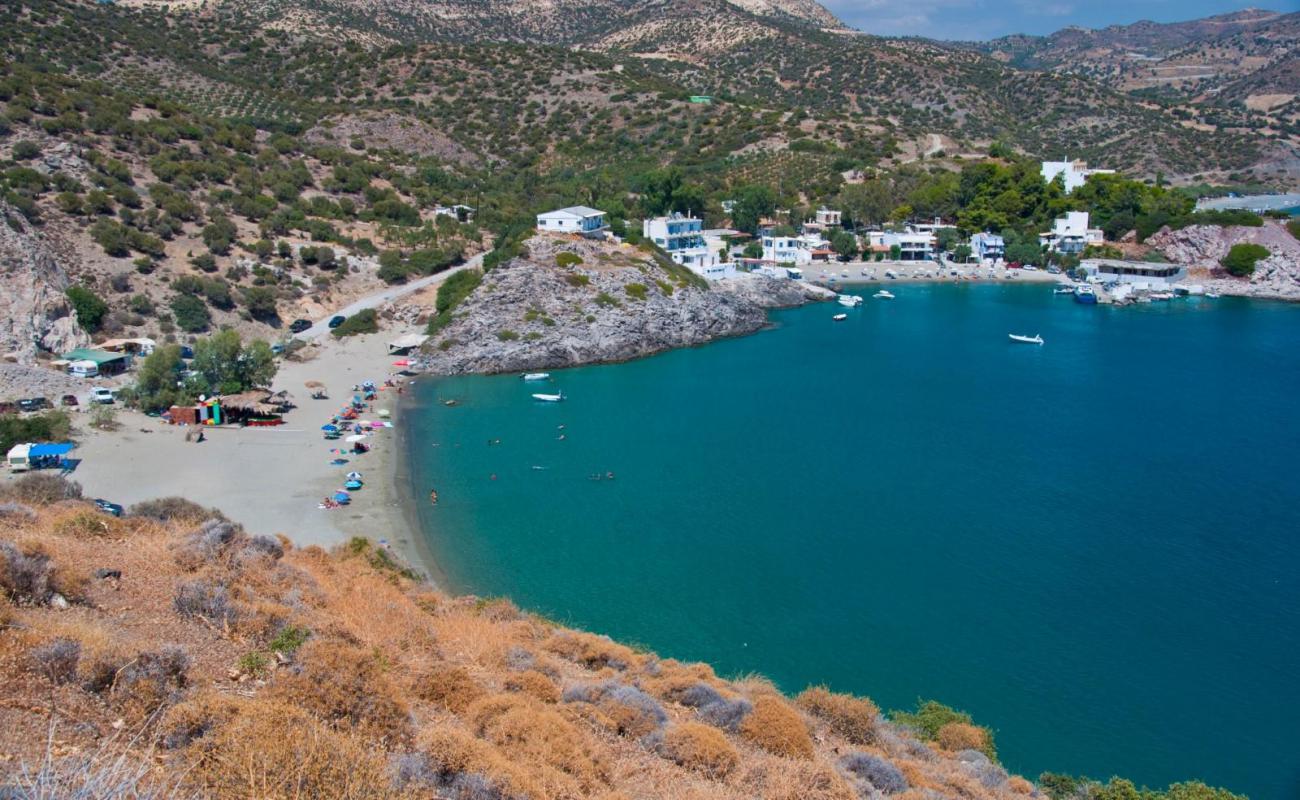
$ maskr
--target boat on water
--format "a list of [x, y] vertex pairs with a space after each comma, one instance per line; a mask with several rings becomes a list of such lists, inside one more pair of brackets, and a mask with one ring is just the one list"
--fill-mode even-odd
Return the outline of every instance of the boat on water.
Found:
[[833, 321], [839, 322], [847, 319], [847, 314], [843, 313], [839, 313], [832, 317]]
[[1171, 292], [1164, 291], [1160, 292], [1151, 292], [1148, 296], [1154, 301], [1167, 301], [1173, 299], [1175, 295]]
[[1020, 335], [1016, 334], [1008, 334], [1010, 340], [1014, 342], [1043, 345], [1044, 341], [1041, 336], [1037, 334], [1033, 336]]
[[882, 289], [874, 294], [872, 298], [881, 299], [894, 299], [895, 297], [891, 292]]
[[535, 372], [533, 373], [526, 373], [521, 376], [524, 381], [542, 381], [549, 380], [551, 376], [549, 372]]
[[1220, 293], [1214, 292], [1205, 292], [1204, 297], [1211, 299], [1217, 299], [1221, 297]]
[[863, 302], [863, 297], [852, 295], [841, 294], [837, 296], [837, 301], [841, 306], [850, 307], [850, 308], [860, 306]]
[[1061, 286], [1054, 289], [1054, 294], [1058, 295], [1065, 294], [1074, 294], [1076, 290], [1072, 287], [1068, 286]]
[[1074, 298], [1076, 302], [1084, 304], [1096, 304], [1098, 301], [1095, 291], [1091, 286], [1085, 285], [1080, 285], [1074, 288]]
[[535, 393], [531, 396], [536, 400], [543, 402], [559, 402], [565, 399], [563, 393], [554, 394], [540, 393]]

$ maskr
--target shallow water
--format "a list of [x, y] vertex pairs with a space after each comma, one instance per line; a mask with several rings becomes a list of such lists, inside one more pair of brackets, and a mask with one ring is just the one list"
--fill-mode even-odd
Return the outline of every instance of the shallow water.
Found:
[[[407, 415], [410, 475], [431, 548], [455, 590], [508, 595], [527, 608], [673, 656], [712, 662], [723, 674], [760, 671], [791, 691], [816, 682], [869, 695], [888, 709], [933, 696], [995, 728], [1002, 760], [1014, 771], [1127, 776], [1152, 786], [1195, 777], [1267, 800], [1300, 797], [1300, 755], [1293, 734], [1300, 707], [1300, 456], [1300, 307], [1242, 300], [1185, 300], [1120, 309], [1080, 306], [1042, 286], [899, 286], [894, 302], [870, 300], [837, 325], [828, 305], [775, 313], [773, 331], [621, 365], [560, 371], [544, 389], [508, 376], [425, 381]], [[570, 398], [562, 404], [535, 403], [529, 393], [559, 389]], [[1042, 347], [1008, 343], [1008, 332], [1044, 335]], [[441, 500], [434, 510], [424, 500], [435, 485]]]

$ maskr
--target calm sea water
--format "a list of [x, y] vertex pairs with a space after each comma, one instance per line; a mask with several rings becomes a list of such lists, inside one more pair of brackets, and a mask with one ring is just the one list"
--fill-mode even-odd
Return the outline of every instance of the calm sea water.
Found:
[[[966, 710], [996, 730], [1002, 758], [1013, 771], [1127, 776], [1152, 786], [1195, 777], [1267, 800], [1300, 797], [1300, 580], [1300, 307], [1238, 300], [1188, 300], [1121, 309], [1081, 306], [1041, 286], [900, 286], [894, 302], [870, 300], [837, 325], [828, 305], [777, 313], [773, 331], [627, 364], [557, 372], [552, 383], [570, 398], [554, 406], [529, 400], [536, 387], [509, 376], [426, 381], [409, 414], [410, 474], [431, 548], [455, 590], [508, 595], [525, 607], [674, 656], [709, 661], [725, 675], [759, 670], [792, 691], [817, 682], [868, 695], [888, 709], [932, 697]], [[1043, 347], [1009, 344], [1007, 332], [1044, 335]], [[422, 501], [430, 486], [441, 493], [436, 510]]]

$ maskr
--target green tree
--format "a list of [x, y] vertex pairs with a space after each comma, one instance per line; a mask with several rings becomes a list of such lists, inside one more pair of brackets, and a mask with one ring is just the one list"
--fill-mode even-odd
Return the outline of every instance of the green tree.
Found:
[[1238, 277], [1248, 277], [1254, 273], [1256, 262], [1261, 259], [1267, 258], [1270, 254], [1267, 248], [1261, 245], [1250, 243], [1240, 243], [1232, 246], [1228, 254], [1220, 260], [1220, 264], [1232, 275]]
[[177, 325], [184, 331], [192, 333], [206, 331], [211, 324], [211, 316], [204, 301], [195, 296], [188, 294], [178, 294], [170, 301], [170, 306]]
[[953, 249], [954, 258], [961, 263], [966, 263], [970, 259], [972, 252], [970, 246], [967, 244], [959, 244]]
[[870, 180], [863, 183], [845, 186], [840, 193], [839, 205], [850, 222], [855, 226], [884, 223], [892, 206], [889, 187], [884, 180]]
[[271, 347], [263, 340], [254, 340], [245, 347], [236, 331], [225, 330], [196, 341], [191, 368], [199, 373], [208, 391], [223, 394], [237, 393], [247, 389], [268, 386], [273, 379], [277, 369]]
[[93, 333], [99, 330], [108, 311], [108, 306], [98, 295], [88, 288], [80, 285], [75, 285], [68, 287], [65, 293], [77, 315], [78, 324], [88, 332]]
[[179, 345], [172, 344], [159, 347], [145, 358], [137, 372], [137, 379], [135, 387], [135, 402], [143, 411], [160, 411], [191, 399], [182, 388], [178, 385], [184, 366]]
[[256, 319], [264, 321], [274, 321], [278, 316], [275, 290], [268, 287], [253, 286], [242, 289], [242, 296], [245, 309]]
[[746, 243], [742, 251], [742, 256], [746, 258], [755, 259], [763, 258], [763, 248], [761, 244], [758, 240], [752, 240]]
[[752, 234], [756, 234], [761, 219], [773, 213], [775, 209], [776, 198], [771, 189], [765, 186], [749, 186], [742, 189], [737, 196], [732, 213], [732, 222], [737, 229]]
[[832, 247], [840, 258], [845, 261], [852, 260], [859, 253], [857, 238], [853, 234], [846, 231], [840, 230], [833, 235], [831, 241]]
[[332, 330], [333, 335], [340, 338], [363, 333], [378, 333], [378, 316], [374, 309], [363, 309], [345, 320], [342, 324]]

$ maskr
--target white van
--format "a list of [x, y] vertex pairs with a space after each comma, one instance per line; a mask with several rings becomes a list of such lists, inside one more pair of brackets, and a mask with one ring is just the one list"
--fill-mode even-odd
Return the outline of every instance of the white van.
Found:
[[30, 470], [30, 455], [31, 443], [15, 444], [8, 452], [6, 457], [7, 465], [11, 472], [22, 472]]
[[99, 376], [99, 371], [96, 362], [87, 360], [71, 362], [67, 369], [68, 373], [75, 377], [93, 378]]

